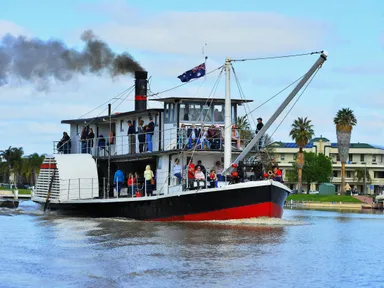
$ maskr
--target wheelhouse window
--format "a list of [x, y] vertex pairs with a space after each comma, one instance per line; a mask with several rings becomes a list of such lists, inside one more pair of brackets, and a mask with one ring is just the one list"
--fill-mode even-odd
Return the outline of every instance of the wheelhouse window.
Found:
[[164, 123], [168, 123], [170, 122], [169, 115], [170, 112], [169, 109], [170, 111], [169, 107], [169, 103], [165, 103], [164, 118]]
[[190, 104], [190, 113], [189, 115], [190, 121], [196, 122], [202, 122], [203, 120], [203, 118], [201, 116], [202, 105], [200, 104]]
[[376, 155], [372, 155], [372, 162], [376, 162]]
[[349, 161], [351, 161], [352, 163], [353, 159], [353, 155], [351, 154], [349, 154]]
[[236, 106], [235, 104], [232, 104], [231, 108], [231, 112], [232, 120], [231, 118], [232, 123], [234, 123], [235, 124], [237, 119], [237, 115]]
[[224, 122], [224, 105], [219, 105], [215, 104], [213, 110], [214, 108], [214, 122], [216, 123], [220, 122]]
[[209, 122], [210, 124], [212, 121], [212, 111], [211, 107], [207, 104], [206, 104], [202, 106], [202, 122], [205, 123]]
[[360, 156], [360, 161], [363, 162], [364, 162], [365, 157], [364, 156], [366, 155], [362, 154]]
[[123, 126], [124, 122], [124, 120], [120, 120], [120, 132], [123, 132], [124, 130]]

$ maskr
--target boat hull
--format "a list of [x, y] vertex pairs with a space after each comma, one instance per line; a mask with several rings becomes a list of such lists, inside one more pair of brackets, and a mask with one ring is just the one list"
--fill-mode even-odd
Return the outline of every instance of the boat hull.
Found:
[[137, 198], [130, 200], [122, 198], [114, 200], [110, 199], [107, 201], [94, 201], [70, 203], [50, 203], [48, 207], [52, 210], [70, 211], [84, 214], [95, 217], [122, 217], [139, 220], [162, 221], [190, 221], [221, 220], [238, 219], [258, 217], [275, 217], [280, 218], [283, 213], [283, 205], [289, 193], [285, 188], [278, 185], [273, 185], [268, 181], [266, 185], [259, 185], [255, 186], [238, 184], [230, 185], [231, 189], [218, 189], [215, 191], [210, 190], [176, 194], [171, 196], [162, 196], [151, 198]]
[[6, 200], [0, 199], [0, 208], [18, 208], [19, 202], [20, 201], [14, 200]]

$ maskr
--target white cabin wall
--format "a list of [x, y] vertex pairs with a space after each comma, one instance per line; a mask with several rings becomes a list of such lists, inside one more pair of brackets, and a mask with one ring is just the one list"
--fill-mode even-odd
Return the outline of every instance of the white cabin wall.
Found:
[[177, 127], [176, 123], [164, 123], [163, 128], [164, 134], [164, 142], [163, 140], [164, 146], [164, 150], [171, 150], [176, 148], [177, 146]]
[[115, 132], [116, 137], [115, 146], [115, 152], [119, 155], [127, 154], [128, 152], [128, 138], [127, 134], [128, 132], [128, 125], [127, 121], [132, 119], [124, 118], [117, 118], [116, 121], [115, 125], [115, 129], [116, 133]]
[[154, 171], [156, 179], [157, 189], [157, 193], [161, 193], [168, 194], [168, 187], [169, 163], [169, 158], [168, 154], [158, 158], [157, 167], [157, 171]]

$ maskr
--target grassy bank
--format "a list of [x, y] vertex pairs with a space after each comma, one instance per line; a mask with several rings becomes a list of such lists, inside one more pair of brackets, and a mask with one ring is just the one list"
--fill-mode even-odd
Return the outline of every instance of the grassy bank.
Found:
[[[25, 195], [29, 195], [31, 194], [31, 190], [27, 189], [18, 189], [19, 193], [20, 196], [20, 194]], [[8, 191], [12, 189], [3, 188], [5, 187], [0, 187], [0, 190], [8, 190]], [[13, 188], [12, 191], [14, 190]]]
[[351, 196], [339, 195], [328, 195], [308, 194], [290, 194], [287, 199], [287, 201], [293, 200], [294, 201], [301, 201], [322, 202], [334, 202], [353, 203], [361, 203], [363, 202]]

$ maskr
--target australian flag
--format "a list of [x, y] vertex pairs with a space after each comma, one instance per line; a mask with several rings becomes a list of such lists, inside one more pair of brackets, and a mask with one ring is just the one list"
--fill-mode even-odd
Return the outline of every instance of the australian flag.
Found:
[[187, 82], [191, 80], [192, 79], [196, 79], [205, 76], [206, 70], [206, 68], [205, 63], [204, 63], [197, 66], [192, 69], [185, 72], [181, 75], [178, 76], [178, 77], [181, 81], [182, 82]]

